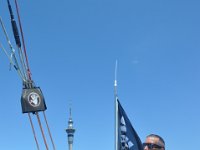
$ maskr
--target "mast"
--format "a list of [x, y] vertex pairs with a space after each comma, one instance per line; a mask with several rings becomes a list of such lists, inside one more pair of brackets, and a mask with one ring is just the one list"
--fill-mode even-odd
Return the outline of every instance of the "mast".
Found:
[[115, 69], [115, 73], [114, 88], [114, 96], [115, 110], [115, 136], [114, 134], [115, 138], [115, 150], [118, 150], [118, 108], [117, 97], [118, 99], [117, 94], [117, 61], [116, 59]]

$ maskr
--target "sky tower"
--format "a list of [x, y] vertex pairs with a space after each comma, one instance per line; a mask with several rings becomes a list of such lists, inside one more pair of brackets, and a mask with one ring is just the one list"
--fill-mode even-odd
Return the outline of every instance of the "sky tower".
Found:
[[73, 127], [73, 122], [71, 112], [71, 107], [70, 109], [70, 116], [68, 122], [68, 129], [67, 127], [66, 131], [68, 135], [68, 140], [69, 150], [72, 150], [73, 141], [75, 129]]

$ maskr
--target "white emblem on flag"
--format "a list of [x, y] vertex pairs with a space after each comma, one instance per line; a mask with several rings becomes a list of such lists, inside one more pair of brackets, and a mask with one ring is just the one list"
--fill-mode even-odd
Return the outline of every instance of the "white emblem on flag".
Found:
[[122, 150], [130, 150], [134, 145], [129, 139], [126, 135], [127, 135], [127, 130], [126, 123], [123, 116], [121, 118], [120, 130], [121, 128], [121, 146]]

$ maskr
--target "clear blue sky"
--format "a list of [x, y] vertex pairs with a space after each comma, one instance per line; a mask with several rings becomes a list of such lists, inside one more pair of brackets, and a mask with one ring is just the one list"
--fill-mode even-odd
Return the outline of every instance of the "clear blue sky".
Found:
[[[29, 59], [33, 79], [37, 85], [41, 87], [45, 97], [48, 109], [46, 113], [54, 140], [58, 150], [68, 149], [66, 130], [69, 113], [69, 104], [72, 100], [72, 113], [76, 130], [74, 145], [74, 150], [114, 150], [114, 95], [113, 90], [115, 60], [118, 59], [118, 95], [123, 106], [140, 138], [143, 142], [147, 134], [154, 133], [159, 134], [166, 140], [166, 150], [195, 150], [200, 140], [200, 28], [200, 2], [196, 0], [172, 0], [168, 1], [160, 0], [98, 0], [75, 0], [43, 1], [39, 0], [29, 1], [18, 0]], [[9, 71], [9, 62], [1, 49], [0, 54], [0, 90], [1, 94], [0, 125], [0, 150], [35, 150], [36, 147], [27, 115], [21, 113], [20, 99], [22, 90], [22, 84], [15, 70]], [[0, 1], [0, 15], [6, 25], [10, 37], [14, 46], [14, 43], [6, 1]], [[40, 141], [41, 149], [45, 149], [37, 123], [34, 118], [37, 135]], [[7, 46], [2, 30], [0, 30], [0, 42]], [[14, 8], [14, 1], [10, 0]]]

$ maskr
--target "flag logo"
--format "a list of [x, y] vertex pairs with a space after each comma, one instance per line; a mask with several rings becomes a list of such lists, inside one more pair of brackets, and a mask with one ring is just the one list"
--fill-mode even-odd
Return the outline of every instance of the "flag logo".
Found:
[[122, 150], [130, 150], [134, 145], [131, 140], [128, 140], [130, 139], [126, 136], [127, 134], [127, 130], [126, 123], [123, 116], [121, 118], [120, 129], [121, 127], [121, 146]]

